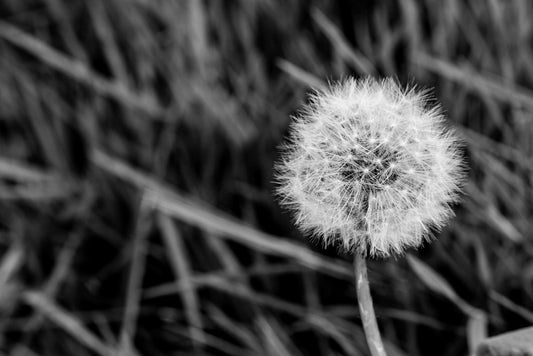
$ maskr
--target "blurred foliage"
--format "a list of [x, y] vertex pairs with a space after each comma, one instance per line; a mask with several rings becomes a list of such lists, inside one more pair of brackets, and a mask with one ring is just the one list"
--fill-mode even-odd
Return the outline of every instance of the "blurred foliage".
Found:
[[44, 0], [3, 0], [0, 4], [0, 330], [0, 352], [16, 355], [164, 354], [323, 355], [367, 354], [358, 316], [348, 257], [307, 244], [291, 223], [290, 212], [280, 210], [272, 195], [272, 165], [290, 119], [312, 88], [346, 76], [394, 76], [402, 83], [431, 88], [463, 138], [471, 170], [463, 205], [456, 207], [457, 216], [436, 242], [417, 253], [419, 257], [371, 262], [370, 275], [380, 326], [391, 355], [463, 355], [484, 337], [533, 323], [533, 246], [532, 242], [533, 94], [533, 4], [527, 0], [461, 1], [292, 1]]

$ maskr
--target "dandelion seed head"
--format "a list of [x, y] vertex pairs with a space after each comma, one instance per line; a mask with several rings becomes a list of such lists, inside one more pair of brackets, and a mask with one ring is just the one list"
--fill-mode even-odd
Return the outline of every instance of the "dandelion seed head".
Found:
[[464, 167], [458, 149], [458, 142], [451, 131], [443, 126], [444, 117], [439, 108], [426, 108], [427, 96], [413, 89], [403, 90], [392, 78], [379, 81], [369, 78], [362, 80], [348, 79], [312, 96], [310, 102], [294, 120], [291, 127], [291, 141], [283, 149], [282, 159], [277, 165], [278, 192], [283, 203], [294, 210], [297, 225], [303, 230], [321, 239], [326, 245], [336, 244], [349, 251], [355, 251], [373, 257], [400, 254], [408, 247], [416, 247], [432, 237], [431, 231], [438, 230], [453, 214], [450, 204], [457, 201], [464, 175]]

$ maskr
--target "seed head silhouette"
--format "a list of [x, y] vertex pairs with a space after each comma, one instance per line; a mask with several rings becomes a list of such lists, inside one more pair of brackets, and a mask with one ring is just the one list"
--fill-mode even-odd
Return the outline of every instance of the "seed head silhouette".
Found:
[[372, 257], [385, 257], [401, 253], [408, 247], [415, 247], [432, 238], [433, 232], [438, 231], [453, 214], [450, 204], [457, 201], [465, 170], [458, 148], [459, 144], [452, 131], [443, 125], [445, 119], [439, 107], [427, 108], [427, 94], [413, 89], [403, 89], [392, 79], [377, 80], [369, 78], [360, 81], [351, 78], [311, 95], [310, 101], [292, 123], [290, 140], [282, 149], [282, 158], [277, 164], [277, 191], [283, 204], [294, 210], [296, 223], [302, 230], [322, 240], [325, 245], [336, 244], [346, 250]]

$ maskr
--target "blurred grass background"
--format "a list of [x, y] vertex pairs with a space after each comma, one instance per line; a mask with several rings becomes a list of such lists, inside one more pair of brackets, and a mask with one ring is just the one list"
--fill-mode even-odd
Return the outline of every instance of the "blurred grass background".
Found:
[[378, 319], [390, 355], [470, 355], [481, 338], [533, 324], [532, 200], [533, 138], [533, 3], [526, 0], [321, 1], [79, 0], [2, 0], [0, 4], [0, 353], [7, 355], [244, 355], [364, 355], [368, 353], [358, 315], [349, 257], [311, 245], [292, 225], [290, 213], [279, 208], [272, 195], [272, 167], [291, 118], [312, 88], [347, 75], [395, 76], [402, 83], [431, 88], [465, 142], [465, 155], [471, 165], [464, 203], [456, 208], [457, 216], [434, 243], [402, 259], [370, 262], [370, 276]]

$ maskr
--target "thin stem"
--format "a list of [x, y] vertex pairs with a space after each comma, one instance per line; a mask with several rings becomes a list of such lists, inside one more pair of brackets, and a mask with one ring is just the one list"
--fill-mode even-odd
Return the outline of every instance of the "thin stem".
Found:
[[356, 282], [356, 288], [361, 319], [369, 348], [372, 356], [386, 356], [385, 350], [383, 344], [376, 320], [374, 309], [369, 287], [366, 262], [365, 258], [356, 252], [354, 262]]

